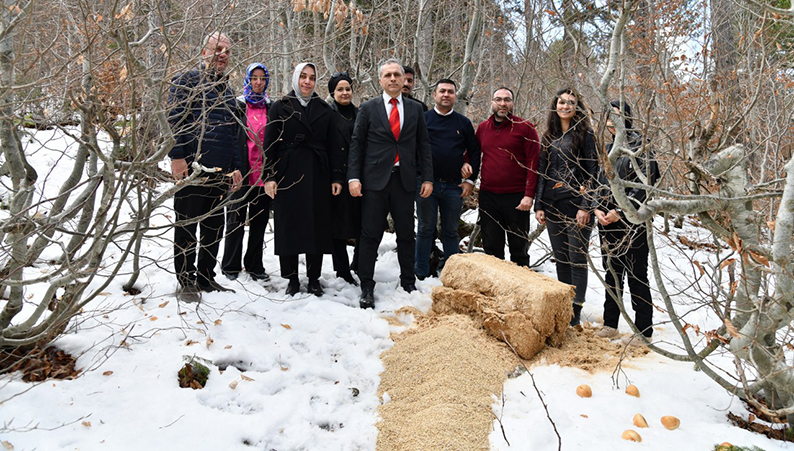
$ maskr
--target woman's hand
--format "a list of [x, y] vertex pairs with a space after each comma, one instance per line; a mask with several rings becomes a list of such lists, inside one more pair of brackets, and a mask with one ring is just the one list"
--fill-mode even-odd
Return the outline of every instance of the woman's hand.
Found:
[[274, 181], [269, 181], [265, 183], [265, 194], [272, 198], [273, 200], [275, 196], [277, 191], [277, 183]]
[[535, 213], [536, 219], [540, 225], [545, 225], [546, 221], [545, 212], [544, 210], [539, 210]]
[[341, 193], [342, 189], [342, 185], [339, 183], [332, 183], [331, 188], [331, 192], [333, 196], [337, 196]]
[[599, 224], [603, 226], [607, 226], [610, 222], [606, 219], [607, 213], [599, 209], [598, 209], [594, 211], [595, 215]]
[[585, 210], [578, 210], [576, 216], [576, 221], [577, 225], [581, 228], [583, 228], [589, 224], [590, 222], [591, 216], [589, 212]]

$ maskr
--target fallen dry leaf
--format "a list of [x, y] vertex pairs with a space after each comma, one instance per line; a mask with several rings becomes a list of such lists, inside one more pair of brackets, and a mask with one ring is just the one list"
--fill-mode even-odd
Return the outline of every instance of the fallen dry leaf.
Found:
[[232, 347], [232, 345], [227, 345], [223, 348], [226, 349], [231, 349]]
[[282, 372], [283, 371], [285, 372], [290, 370], [289, 369], [288, 367], [280, 366]]
[[580, 414], [581, 417], [586, 418], [590, 418], [585, 414]]
[[190, 346], [198, 343], [198, 341], [194, 340], [188, 339], [185, 344], [186, 346]]
[[98, 294], [98, 295], [103, 296], [108, 296], [112, 293], [106, 292], [101, 292], [99, 293]]
[[214, 340], [210, 337], [208, 337], [206, 341], [206, 348], [209, 349], [209, 348], [214, 342]]
[[92, 426], [90, 422], [88, 421], [83, 421], [81, 424], [85, 427], [90, 428]]
[[238, 385], [238, 381], [237, 380], [230, 382], [229, 386], [232, 390], [236, 389], [237, 385]]
[[222, 324], [222, 320], [220, 319], [218, 319], [214, 321], [214, 325], [218, 326]]
[[241, 379], [247, 381], [254, 381], [254, 379], [249, 377], [244, 374], [241, 374]]
[[168, 305], [170, 301], [165, 301], [165, 302], [161, 304], [157, 307], [162, 308], [163, 308], [167, 306]]
[[103, 376], [109, 376], [113, 374], [113, 371], [105, 371], [104, 373], [103, 371]]
[[5, 441], [0, 442], [2, 443], [3, 447], [7, 450], [13, 451], [14, 450], [14, 446], [10, 443], [11, 442]]
[[150, 319], [150, 321], [156, 321], [158, 318], [156, 316], [152, 316]]
[[291, 326], [287, 324], [282, 324], [280, 325], [286, 329], [290, 330], [291, 328]]

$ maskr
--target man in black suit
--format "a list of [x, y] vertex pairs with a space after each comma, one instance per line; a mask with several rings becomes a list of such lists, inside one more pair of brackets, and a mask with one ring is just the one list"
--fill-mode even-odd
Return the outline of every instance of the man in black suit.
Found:
[[349, 153], [348, 176], [350, 193], [354, 197], [362, 197], [362, 231], [359, 255], [359, 274], [362, 290], [360, 308], [374, 308], [374, 269], [378, 247], [382, 238], [387, 215], [391, 213], [397, 238], [397, 249], [400, 268], [400, 284], [406, 292], [415, 291], [414, 256], [414, 201], [418, 184], [417, 179], [421, 175], [420, 197], [427, 198], [433, 191], [433, 176], [432, 157], [423, 111], [419, 103], [406, 100], [401, 93], [404, 80], [403, 67], [397, 59], [389, 59], [379, 67], [379, 81], [384, 91], [382, 95], [361, 105], [354, 129]]

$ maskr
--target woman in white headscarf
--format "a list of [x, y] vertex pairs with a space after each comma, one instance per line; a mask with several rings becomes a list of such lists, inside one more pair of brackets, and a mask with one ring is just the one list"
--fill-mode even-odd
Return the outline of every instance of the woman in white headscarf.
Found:
[[341, 192], [343, 180], [332, 180], [332, 176], [342, 172], [333, 170], [340, 166], [340, 137], [334, 112], [315, 92], [317, 74], [315, 65], [311, 63], [302, 63], [296, 66], [292, 80], [293, 90], [272, 105], [269, 111], [264, 143], [267, 163], [265, 193], [273, 199], [275, 231], [275, 252], [279, 257], [282, 277], [289, 280], [286, 290], [286, 295], [294, 295], [300, 292], [300, 284], [298, 276], [298, 254], [306, 254], [307, 291], [317, 296], [323, 295], [323, 289], [319, 281], [323, 255], [332, 253], [331, 212], [331, 196]]

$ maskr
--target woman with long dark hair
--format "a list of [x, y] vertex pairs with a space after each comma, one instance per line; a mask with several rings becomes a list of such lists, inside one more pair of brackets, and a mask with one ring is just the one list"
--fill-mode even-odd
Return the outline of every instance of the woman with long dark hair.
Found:
[[598, 167], [594, 136], [585, 104], [579, 94], [570, 88], [565, 88], [558, 91], [551, 103], [545, 132], [542, 138], [539, 165], [539, 175], [535, 201], [536, 218], [539, 223], [546, 224], [555, 260], [558, 280], [575, 286], [575, 296], [573, 304], [573, 314], [570, 324], [574, 326], [578, 325], [587, 287], [588, 272], [586, 254], [593, 225], [591, 212], [594, 206], [591, 190], [595, 188]]
[[[628, 276], [632, 307], [635, 313], [635, 325], [646, 338], [650, 338], [653, 332], [652, 323], [653, 308], [648, 276], [648, 252], [647, 228], [644, 224], [632, 224], [625, 217], [614, 197], [605, 174], [602, 170], [599, 175], [600, 186], [597, 207], [594, 212], [598, 222], [606, 286], [604, 309], [604, 327], [594, 334], [599, 337], [614, 338], [620, 334], [617, 329], [621, 311], [617, 303], [622, 301], [624, 282], [624, 276]], [[638, 152], [643, 147], [643, 137], [633, 127], [630, 104], [613, 100], [610, 105], [614, 115], [623, 115], [628, 147], [632, 152]], [[641, 178], [629, 155], [621, 154], [615, 162], [613, 167], [615, 175], [622, 180], [632, 182], [640, 182]], [[650, 149], [646, 149], [645, 153], [635, 158], [649, 185], [654, 185], [659, 176], [658, 165]], [[646, 199], [648, 195], [644, 189], [627, 187], [625, 193], [631, 202], [638, 208]], [[610, 118], [606, 123], [607, 129], [614, 138], [616, 131], [614, 121]], [[607, 155], [612, 149], [613, 143], [608, 143], [605, 149]], [[640, 343], [635, 340], [630, 343]]]
[[[265, 134], [265, 151], [269, 169], [265, 188], [266, 194], [273, 199], [275, 230], [275, 254], [279, 256], [282, 277], [289, 280], [285, 293], [291, 296], [300, 292], [298, 272], [298, 254], [305, 254], [308, 280], [307, 292], [319, 296], [323, 295], [323, 289], [319, 281], [323, 256], [332, 252], [332, 235], [329, 225], [331, 218], [331, 196], [341, 193], [343, 179], [337, 179], [339, 159], [339, 134], [334, 112], [316, 93], [316, 66], [310, 62], [296, 65], [292, 80], [293, 90], [271, 107]], [[332, 172], [335, 179], [332, 185]]]
[[[234, 193], [226, 213], [226, 234], [222, 264], [222, 272], [230, 280], [236, 280], [244, 267], [252, 280], [265, 282], [270, 279], [263, 265], [264, 236], [269, 218], [271, 200], [265, 193], [262, 171], [264, 160], [263, 144], [268, 111], [271, 102], [266, 90], [269, 83], [269, 72], [263, 63], [252, 63], [247, 67], [242, 98], [238, 98], [241, 120], [238, 135], [238, 144], [243, 168], [244, 186]], [[249, 231], [246, 253], [243, 257], [244, 226], [246, 221], [248, 215]]]
[[[353, 285], [359, 285], [350, 272], [351, 266], [347, 252], [347, 244], [350, 239], [356, 239], [356, 251], [353, 258], [353, 269], [357, 259], [358, 240], [361, 232], [361, 199], [352, 197], [347, 189], [343, 189], [339, 195], [333, 197], [331, 202], [332, 218], [333, 250], [332, 254], [333, 264], [336, 275]], [[338, 113], [337, 122], [341, 139], [341, 163], [338, 168], [340, 172], [337, 178], [344, 180], [346, 177], [348, 152], [358, 109], [353, 103], [352, 80], [347, 72], [340, 72], [332, 75], [328, 82], [328, 91], [333, 99], [330, 103], [331, 109]]]

